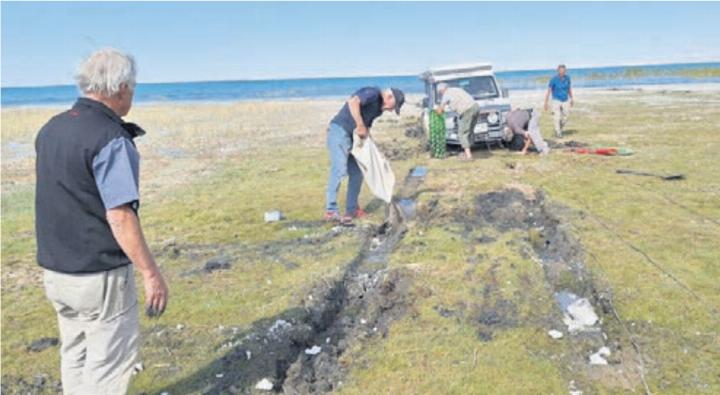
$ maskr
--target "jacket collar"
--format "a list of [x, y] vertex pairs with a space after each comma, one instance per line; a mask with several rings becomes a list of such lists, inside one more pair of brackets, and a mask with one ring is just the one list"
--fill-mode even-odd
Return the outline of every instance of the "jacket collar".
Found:
[[85, 107], [101, 113], [105, 115], [115, 122], [121, 125], [133, 138], [147, 134], [141, 127], [134, 123], [126, 122], [111, 109], [103, 103], [86, 97], [80, 97], [72, 108], [76, 109], [80, 107]]

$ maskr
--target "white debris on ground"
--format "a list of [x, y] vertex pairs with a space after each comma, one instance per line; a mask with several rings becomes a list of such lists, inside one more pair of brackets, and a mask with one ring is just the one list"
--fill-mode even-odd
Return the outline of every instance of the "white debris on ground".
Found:
[[252, 356], [252, 355], [251, 351], [247, 350], [246, 349], [246, 354], [247, 360], [250, 360]]
[[261, 390], [270, 391], [272, 390], [274, 386], [272, 382], [268, 378], [264, 378], [258, 382], [255, 386], [255, 389]]
[[313, 347], [305, 349], [305, 354], [310, 355], [315, 355], [321, 352], [322, 348], [320, 346], [314, 345]]
[[281, 212], [277, 210], [272, 210], [274, 211], [265, 212], [264, 215], [264, 219], [266, 223], [275, 222], [279, 221], [284, 218], [284, 217]]
[[224, 377], [224, 373], [219, 373], [214, 376], [217, 378], [222, 378]]
[[584, 331], [589, 329], [597, 323], [599, 319], [588, 299], [585, 298], [581, 298], [568, 305], [564, 313], [563, 321], [567, 326], [569, 331], [572, 332]]
[[589, 359], [591, 365], [607, 365], [608, 363], [605, 357], [611, 356], [611, 352], [609, 348], [603, 345], [596, 353], [590, 355]]
[[560, 331], [552, 329], [554, 330], [548, 330], [548, 335], [552, 338], [558, 340], [556, 339], [560, 339], [563, 337], [563, 333]]
[[132, 375], [136, 375], [144, 370], [144, 366], [143, 363], [139, 362], [141, 363], [136, 363], [133, 367]]

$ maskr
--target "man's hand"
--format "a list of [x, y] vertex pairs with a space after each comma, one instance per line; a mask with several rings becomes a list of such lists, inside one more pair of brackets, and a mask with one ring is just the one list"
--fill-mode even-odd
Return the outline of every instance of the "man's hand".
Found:
[[549, 109], [549, 108], [547, 100], [544, 104], [544, 110], [546, 113]]
[[161, 273], [157, 270], [156, 270], [147, 275], [143, 275], [144, 286], [145, 288], [145, 304], [146, 314], [151, 317], [160, 316], [164, 311], [167, 304], [169, 291]]
[[570, 101], [570, 107], [573, 107], [574, 105], [574, 99], [571, 98]]
[[357, 96], [353, 96], [347, 101], [348, 107], [352, 117], [356, 124], [355, 132], [357, 133], [359, 137], [364, 138], [368, 135], [368, 130], [364, 123], [361, 112], [361, 99]]
[[107, 210], [107, 218], [114, 237], [122, 249], [143, 277], [146, 294], [146, 312], [148, 316], [158, 316], [163, 313], [167, 305], [168, 295], [168, 288], [147, 245], [137, 216], [130, 206], [128, 204]]
[[361, 125], [356, 128], [356, 132], [358, 136], [362, 138], [366, 138], [368, 134], [368, 130], [366, 126], [365, 128], [365, 125]]

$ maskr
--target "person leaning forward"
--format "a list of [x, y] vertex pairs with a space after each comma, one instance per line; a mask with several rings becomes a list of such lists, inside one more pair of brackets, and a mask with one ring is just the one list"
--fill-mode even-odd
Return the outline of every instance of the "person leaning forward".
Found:
[[[366, 138], [375, 119], [382, 115], [386, 111], [394, 110], [398, 115], [405, 100], [403, 92], [395, 88], [380, 89], [375, 87], [365, 87], [356, 91], [346, 102], [338, 113], [331, 121], [327, 131], [327, 145], [330, 162], [330, 169], [326, 193], [326, 209], [323, 220], [330, 221], [338, 221], [345, 224], [351, 223], [354, 218], [361, 218], [367, 215], [358, 205], [358, 198], [363, 180], [363, 175], [354, 158], [350, 153], [352, 149], [354, 134], [361, 138]], [[346, 199], [346, 212], [345, 216], [340, 216], [337, 197], [342, 180], [346, 175], [349, 176]]]
[[138, 304], [133, 268], [139, 270], [143, 278], [148, 315], [160, 315], [167, 306], [168, 288], [145, 241], [138, 218], [139, 196], [139, 155], [133, 140], [145, 132], [137, 125], [122, 121], [132, 106], [136, 74], [135, 62], [132, 57], [113, 49], [105, 49], [94, 53], [81, 63], [76, 76], [77, 84], [84, 97], [79, 98], [71, 109], [55, 116], [42, 127], [36, 138], [36, 230], [38, 263], [44, 270], [45, 293], [57, 312], [61, 344], [61, 369], [62, 387], [65, 394], [125, 394], [138, 356], [139, 330]]
[[441, 96], [440, 104], [435, 111], [439, 114], [443, 114], [448, 106], [458, 114], [458, 136], [465, 155], [460, 158], [468, 160], [472, 160], [471, 143], [471, 137], [479, 119], [480, 111], [479, 106], [471, 95], [462, 88], [454, 87], [450, 87], [445, 83], [439, 83], [436, 89]]
[[510, 145], [511, 149], [519, 150], [521, 155], [526, 155], [531, 143], [541, 155], [547, 155], [550, 149], [542, 137], [539, 124], [540, 118], [539, 112], [531, 109], [513, 109], [505, 115], [506, 123], [505, 134], [509, 135]]

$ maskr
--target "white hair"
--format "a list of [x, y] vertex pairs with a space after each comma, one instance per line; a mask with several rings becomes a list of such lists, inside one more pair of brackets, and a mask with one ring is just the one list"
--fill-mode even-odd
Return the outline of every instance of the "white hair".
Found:
[[439, 83], [437, 86], [437, 91], [439, 92], [445, 89], [447, 89], [448, 85], [447, 83]]
[[80, 64], [77, 70], [75, 77], [78, 87], [83, 94], [95, 94], [104, 97], [111, 97], [119, 93], [121, 86], [126, 85], [129, 89], [134, 89], [136, 81], [136, 63], [132, 56], [112, 48], [108, 48], [99, 50], [93, 53]]

